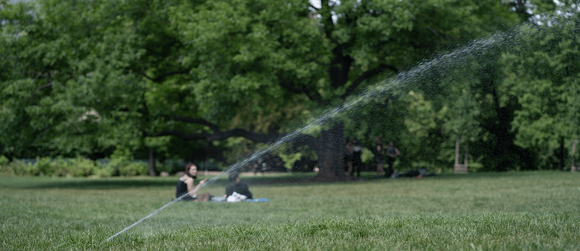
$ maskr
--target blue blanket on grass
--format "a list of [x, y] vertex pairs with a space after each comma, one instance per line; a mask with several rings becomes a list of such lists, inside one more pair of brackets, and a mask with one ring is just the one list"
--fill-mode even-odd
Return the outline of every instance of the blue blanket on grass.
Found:
[[247, 199], [244, 201], [249, 202], [269, 202], [269, 199], [265, 198], [258, 198], [256, 199]]

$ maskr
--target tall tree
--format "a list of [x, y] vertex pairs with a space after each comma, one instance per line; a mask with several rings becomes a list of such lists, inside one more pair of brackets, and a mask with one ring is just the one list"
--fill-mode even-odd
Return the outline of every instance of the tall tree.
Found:
[[[217, 1], [135, 1], [123, 2], [102, 0], [86, 2], [42, 0], [34, 3], [3, 4], [2, 45], [1, 53], [6, 71], [0, 74], [4, 136], [1, 140], [4, 152], [21, 156], [27, 147], [35, 146], [51, 152], [91, 153], [95, 148], [104, 153], [118, 147], [145, 148], [151, 137], [174, 136], [184, 140], [216, 141], [236, 136], [259, 142], [268, 142], [285, 135], [302, 112], [339, 103], [370, 82], [366, 81], [389, 73], [396, 74], [430, 53], [495, 30], [497, 26], [513, 22], [512, 13], [497, 1], [432, 0], [428, 1], [348, 1], [334, 2], [322, 1], [321, 6], [312, 6], [306, 1], [293, 0], [282, 3], [257, 0]], [[320, 159], [324, 156], [340, 159], [341, 149], [334, 147], [320, 147], [325, 141], [342, 142], [341, 122], [317, 139], [307, 135], [297, 137], [296, 142], [310, 143]], [[320, 166], [324, 173], [336, 173], [343, 166], [334, 160]]]
[[[222, 107], [233, 107], [229, 112], [238, 113], [234, 107], [242, 107], [247, 103], [256, 103], [271, 97], [272, 93], [294, 94], [308, 99], [310, 107], [337, 103], [351, 95], [359, 88], [369, 84], [368, 80], [390, 74], [396, 74], [410, 66], [429, 52], [434, 52], [451, 45], [485, 34], [501, 25], [512, 23], [516, 20], [511, 12], [497, 1], [480, 1], [476, 3], [463, 1], [345, 1], [337, 2], [321, 1], [321, 6], [313, 6], [304, 1], [287, 1], [282, 5], [268, 1], [212, 1], [197, 9], [194, 3], [184, 3], [175, 13], [179, 30], [187, 44], [191, 45], [191, 52], [183, 60], [195, 63], [196, 72], [202, 79], [196, 85], [211, 103], [203, 104], [210, 109], [216, 109], [215, 116], [227, 116]], [[225, 86], [242, 90], [224, 93]], [[320, 167], [324, 169], [342, 168], [342, 165]], [[213, 95], [220, 95], [220, 103], [215, 103]], [[243, 93], [247, 99], [240, 98], [236, 93]], [[317, 152], [318, 156], [331, 154]], [[245, 118], [252, 122], [252, 115]], [[261, 93], [257, 98], [253, 93]]]
[[563, 169], [567, 153], [565, 149], [571, 146], [571, 141], [577, 139], [580, 135], [578, 128], [580, 121], [580, 81], [580, 38], [580, 20], [577, 13], [571, 12], [575, 14], [568, 17], [564, 15], [547, 19], [540, 25], [536, 24], [521, 30], [520, 35], [526, 43], [519, 44], [516, 50], [504, 56], [502, 60], [507, 77], [504, 82], [514, 94], [522, 108], [515, 112], [515, 117], [512, 123], [513, 128], [516, 132], [515, 143], [520, 146], [538, 152], [542, 167]]

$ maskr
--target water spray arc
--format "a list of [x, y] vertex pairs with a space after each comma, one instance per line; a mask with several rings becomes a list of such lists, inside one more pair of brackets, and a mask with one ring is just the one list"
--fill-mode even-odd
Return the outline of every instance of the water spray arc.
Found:
[[[270, 144], [267, 148], [257, 152], [253, 154], [249, 157], [231, 166], [227, 169], [206, 182], [200, 186], [200, 189], [205, 187], [210, 186], [216, 182], [222, 175], [227, 174], [239, 169], [244, 166], [260, 157], [265, 154], [274, 150], [280, 147], [280, 145], [293, 139], [308, 129], [313, 125], [317, 125], [322, 124], [330, 117], [338, 113], [343, 109], [336, 108], [322, 116], [313, 122], [305, 126], [286, 135], [279, 140]], [[155, 215], [173, 203], [181, 201], [184, 197], [188, 195], [187, 192], [181, 196], [175, 199], [141, 219], [117, 233], [108, 238], [106, 241], [108, 241], [139, 224], [145, 220]], [[358, 99], [355, 103], [359, 102], [362, 99]]]
[[[423, 81], [432, 77], [434, 72], [440, 75], [444, 75], [449, 71], [453, 69], [462, 69], [467, 66], [461, 62], [467, 59], [473, 57], [479, 58], [487, 54], [499, 53], [489, 49], [499, 46], [504, 47], [508, 44], [516, 44], [518, 39], [514, 34], [520, 25], [508, 31], [495, 34], [483, 39], [476, 40], [468, 44], [449, 53], [436, 56], [432, 59], [422, 61], [408, 71], [402, 72], [396, 76], [387, 76], [381, 81], [367, 87], [357, 94], [350, 97], [344, 102], [338, 106], [327, 110], [324, 114], [311, 122], [287, 134], [274, 142], [270, 142], [267, 147], [236, 163], [203, 184], [200, 189], [214, 184], [222, 175], [230, 173], [243, 167], [265, 154], [277, 149], [284, 143], [291, 142], [313, 126], [318, 126], [327, 124], [331, 122], [338, 116], [352, 112], [355, 108], [359, 108], [396, 91], [407, 91]], [[181, 200], [187, 193], [182, 196], [166, 204], [145, 217], [136, 222], [105, 240], [108, 241], [139, 224], [145, 220], [157, 214], [170, 205]]]
[[[222, 175], [227, 174], [239, 169], [267, 153], [277, 149], [284, 143], [292, 140], [302, 133], [309, 129], [311, 126], [318, 125], [322, 125], [329, 121], [330, 118], [346, 110], [350, 110], [357, 105], [367, 99], [363, 98], [371, 96], [367, 92], [367, 95], [360, 96], [352, 100], [345, 105], [333, 109], [329, 111], [322, 116], [307, 125], [295, 130], [276, 141], [269, 144], [267, 148], [253, 154], [249, 157], [231, 166], [227, 169], [206, 182], [200, 186], [200, 189], [214, 184]], [[186, 192], [185, 194], [175, 199], [141, 219], [117, 233], [108, 238], [106, 241], [108, 241], [139, 224], [145, 220], [155, 215], [173, 203], [181, 201], [184, 197], [188, 195]]]

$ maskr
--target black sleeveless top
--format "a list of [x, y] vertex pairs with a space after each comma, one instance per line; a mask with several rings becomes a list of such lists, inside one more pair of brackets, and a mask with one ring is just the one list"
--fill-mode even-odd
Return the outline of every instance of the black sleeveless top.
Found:
[[[397, 151], [396, 152], [396, 147], [390, 147], [390, 145], [387, 149], [387, 153], [389, 154], [396, 155]], [[393, 158], [395, 157], [390, 157], [389, 155], [389, 158]]]
[[[381, 144], [376, 144], [375, 149], [373, 149], [373, 152], [375, 156], [375, 158], [381, 158], [382, 160], [383, 156], [383, 152], [384, 146]], [[377, 150], [377, 149], [379, 146], [381, 150]]]
[[[184, 195], [184, 194], [188, 193], [187, 186], [187, 185], [184, 181], [180, 180], [177, 182], [176, 189], [176, 198], [178, 198]], [[182, 200], [187, 201], [191, 201], [195, 199], [188, 194], [182, 198]]]

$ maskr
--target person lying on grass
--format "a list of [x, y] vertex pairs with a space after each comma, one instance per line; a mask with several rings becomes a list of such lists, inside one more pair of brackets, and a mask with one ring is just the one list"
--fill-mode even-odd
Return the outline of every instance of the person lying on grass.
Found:
[[197, 165], [190, 162], [185, 168], [185, 174], [181, 177], [177, 183], [176, 188], [176, 198], [180, 198], [182, 196], [181, 200], [186, 201], [205, 201], [209, 200], [209, 194], [200, 194], [198, 199], [197, 193], [200, 188], [206, 181], [206, 179], [200, 181], [197, 186], [196, 185], [194, 189], [194, 184], [197, 173]]

